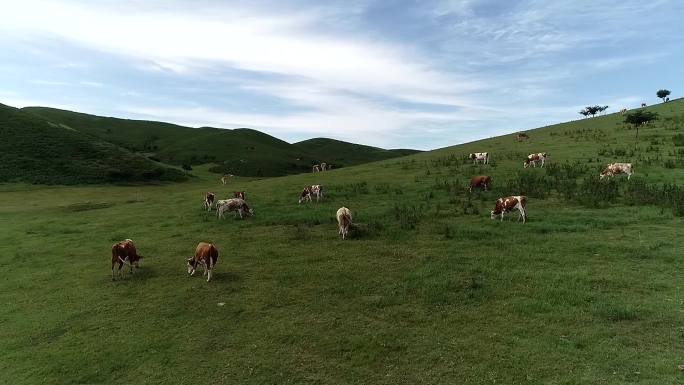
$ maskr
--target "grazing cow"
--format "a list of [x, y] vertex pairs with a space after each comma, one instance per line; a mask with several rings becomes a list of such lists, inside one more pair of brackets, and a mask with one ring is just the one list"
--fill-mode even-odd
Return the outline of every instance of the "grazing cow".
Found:
[[526, 133], [520, 133], [516, 135], [516, 140], [519, 142], [529, 139], [529, 135]]
[[331, 170], [333, 168], [333, 164], [328, 164], [327, 166], [327, 170]]
[[306, 186], [301, 193], [299, 199], [300, 204], [305, 201], [312, 202], [312, 196], [316, 196], [317, 202], [319, 202], [321, 198], [323, 198], [323, 185], [312, 185], [310, 186]]
[[203, 266], [203, 276], [207, 275], [207, 283], [211, 280], [213, 268], [214, 268], [217, 262], [219, 254], [217, 249], [213, 243], [199, 242], [196, 248], [194, 256], [187, 259], [187, 265], [188, 273], [192, 276], [195, 272], [198, 265]]
[[484, 153], [473, 153], [469, 154], [469, 159], [473, 160], [473, 164], [481, 162], [484, 164], [488, 164], [489, 162], [489, 156], [487, 152], [482, 152]]
[[119, 264], [118, 271], [118, 275], [123, 276], [122, 268], [124, 264], [130, 265], [130, 273], [133, 274], [133, 266], [139, 269], [139, 260], [143, 258], [143, 256], [137, 254], [137, 251], [133, 242], [131, 239], [126, 239], [112, 245], [112, 256], [111, 260], [112, 266], [112, 280], [115, 280], [114, 268], [117, 263]]
[[337, 210], [336, 217], [337, 218], [339, 231], [338, 232], [342, 237], [342, 239], [345, 239], [349, 232], [349, 229], [352, 222], [352, 215], [350, 210], [346, 207], [342, 207]]
[[241, 198], [239, 199], [245, 200], [245, 192], [243, 191], [234, 191], [233, 194], [234, 198]]
[[227, 212], [235, 211], [241, 219], [247, 216], [254, 216], [254, 211], [247, 204], [243, 199], [237, 198], [231, 198], [233, 199], [221, 200], [217, 201], [217, 215], [219, 219], [223, 218], [224, 214]]
[[211, 209], [214, 203], [215, 197], [215, 196], [213, 193], [209, 192], [206, 193], [205, 193], [203, 206], [207, 211], [211, 211]]
[[648, 105], [645, 103], [641, 103], [641, 107], [645, 107]]
[[316, 165], [313, 165], [312, 170], [313, 174], [314, 173], [322, 171], [320, 169], [320, 167], [317, 163]]
[[321, 172], [322, 171], [326, 171], [328, 170], [327, 165], [327, 163], [323, 162], [320, 165]]
[[600, 180], [607, 176], [610, 177], [614, 176], [616, 174], [627, 174], [629, 180], [633, 172], [632, 163], [614, 163], [609, 165], [600, 173]]
[[506, 213], [518, 208], [519, 212], [518, 222], [522, 218], [525, 224], [527, 217], [526, 208], [527, 198], [524, 196], [511, 196], [499, 198], [496, 202], [494, 210], [491, 211], [491, 219], [495, 219], [497, 215], [501, 215], [501, 221], [503, 221], [505, 212]]
[[627, 113], [627, 108], [624, 108], [624, 107], [620, 110], [620, 114], [623, 115]]
[[491, 183], [491, 177], [489, 176], [481, 175], [479, 176], [475, 176], [471, 177], [469, 187], [469, 193], [470, 191], [471, 193], [474, 188], [483, 188], [486, 192]]
[[231, 174], [226, 174], [228, 175], [224, 175], [221, 179], [221, 183], [224, 185], [226, 185], [230, 177], [231, 178], [234, 176]]
[[531, 165], [536, 168], [536, 166], [537, 162], [541, 162], [541, 167], [544, 167], [546, 158], [548, 157], [548, 153], [535, 153], [528, 155], [528, 156], [526, 160], [525, 160], [523, 164], [524, 168], [526, 168], [530, 166]]

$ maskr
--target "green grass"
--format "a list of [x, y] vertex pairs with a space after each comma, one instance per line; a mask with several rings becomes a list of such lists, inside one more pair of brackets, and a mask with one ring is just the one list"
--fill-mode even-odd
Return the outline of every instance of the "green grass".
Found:
[[[664, 194], [657, 193], [650, 203], [629, 204], [637, 183], [655, 188], [684, 182], [682, 167], [666, 168], [665, 161], [678, 159], [672, 137], [684, 130], [684, 101], [675, 101], [648, 108], [661, 114], [661, 120], [641, 130], [639, 138], [614, 115], [582, 120], [530, 131], [530, 141], [519, 143], [510, 135], [416, 155], [322, 173], [258, 180], [236, 178], [227, 186], [218, 185], [205, 166], [194, 169], [199, 178], [184, 184], [139, 187], [111, 186], [40, 188], [22, 185], [2, 185], [0, 212], [0, 265], [4, 273], [0, 291], [0, 382], [15, 384], [192, 384], [211, 383], [284, 384], [288, 383], [361, 384], [531, 383], [536, 384], [680, 384], [684, 329], [681, 232], [684, 219]], [[221, 221], [201, 209], [202, 192], [212, 191], [225, 198], [233, 190], [245, 190], [256, 217], [243, 221], [230, 218]], [[110, 281], [109, 252], [112, 242], [129, 237], [134, 239], [143, 258], [140, 272], [122, 281]], [[610, 161], [632, 161], [636, 172], [631, 181], [616, 179], [614, 195], [582, 194], [590, 175], [597, 184], [599, 168]], [[187, 275], [184, 262], [201, 240], [216, 242], [221, 254], [212, 283]], [[521, 188], [530, 189], [529, 222], [523, 225], [512, 214], [504, 223], [488, 219], [495, 198]], [[350, 240], [339, 240], [334, 215], [336, 209], [344, 205], [353, 210], [355, 226]], [[328, 196], [322, 204], [296, 204], [302, 185], [322, 183]], [[527, 153], [548, 151], [556, 168], [522, 170], [522, 160]], [[493, 191], [466, 194], [467, 176], [485, 173], [493, 176]], [[473, 151], [491, 152], [491, 166], [471, 165], [464, 156]], [[615, 155], [614, 149], [625, 149], [625, 155]], [[569, 192], [571, 181], [579, 192]]]
[[339, 168], [406, 155], [415, 152], [411, 150], [387, 150], [322, 138], [291, 144], [258, 131], [244, 128], [230, 130], [206, 127], [200, 128], [191, 128], [162, 122], [109, 118], [44, 107], [29, 107], [22, 110], [42, 117], [51, 121], [96, 137], [169, 164], [180, 165], [184, 164], [195, 165], [207, 163], [217, 163], [211, 170], [217, 173], [228, 173], [244, 176], [279, 176], [310, 171], [313, 164], [324, 162], [333, 163]]
[[112, 144], [53, 123], [32, 114], [8, 106], [0, 105], [0, 182], [12, 182], [19, 181], [37, 184], [72, 184], [126, 182], [182, 181], [187, 179], [185, 172], [153, 161]]

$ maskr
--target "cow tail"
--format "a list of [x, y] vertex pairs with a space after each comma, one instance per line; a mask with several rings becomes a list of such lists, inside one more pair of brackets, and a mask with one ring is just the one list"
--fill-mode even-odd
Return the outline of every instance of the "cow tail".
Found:
[[132, 267], [132, 266], [129, 262], [125, 260], [120, 257], [118, 257], [118, 260], [122, 263]]

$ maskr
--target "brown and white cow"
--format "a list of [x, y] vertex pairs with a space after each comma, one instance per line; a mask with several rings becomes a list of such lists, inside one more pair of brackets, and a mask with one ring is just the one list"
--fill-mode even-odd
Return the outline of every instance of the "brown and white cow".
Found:
[[491, 178], [490, 176], [482, 175], [478, 175], [480, 176], [475, 176], [471, 177], [469, 185], [469, 193], [470, 191], [471, 193], [474, 188], [483, 188], [486, 192], [491, 183]]
[[206, 192], [204, 197], [203, 208], [210, 212], [215, 200], [215, 195], [210, 192]]
[[317, 203], [323, 198], [323, 185], [312, 185], [310, 186], [306, 186], [300, 194], [299, 201], [300, 204], [305, 201], [312, 202], [312, 196], [316, 196]]
[[519, 214], [518, 221], [522, 218], [525, 224], [527, 217], [526, 209], [527, 199], [525, 196], [510, 196], [506, 197], [499, 198], [496, 202], [494, 210], [491, 211], [491, 219], [495, 219], [497, 215], [501, 215], [501, 222], [504, 218], [504, 214], [514, 210], [515, 209], [519, 209]]
[[139, 262], [143, 257], [137, 253], [136, 247], [131, 239], [126, 239], [124, 240], [113, 244], [111, 261], [112, 267], [112, 280], [116, 279], [115, 278], [114, 268], [117, 263], [119, 264], [118, 271], [118, 275], [123, 276], [122, 268], [124, 264], [130, 265], [130, 273], [133, 274], [133, 267], [139, 268]]
[[633, 173], [633, 168], [631, 163], [614, 163], [609, 165], [600, 173], [600, 180], [607, 176], [610, 177], [614, 176], [616, 174], [623, 174], [623, 173], [627, 175], [628, 181]]
[[469, 159], [473, 160], [473, 164], [480, 163], [481, 161], [484, 165], [489, 163], [489, 155], [486, 151], [481, 153], [473, 153], [469, 154]]
[[541, 162], [541, 167], [544, 167], [546, 158], [548, 157], [548, 153], [532, 153], [534, 154], [529, 154], [523, 164], [524, 168], [526, 168], [530, 166], [531, 165], [536, 168], [536, 166], [537, 162]]
[[233, 198], [231, 199], [223, 200], [219, 200], [216, 205], [217, 209], [217, 215], [219, 219], [223, 218], [225, 213], [234, 211], [241, 219], [247, 216], [254, 216], [254, 211], [247, 204], [243, 199], [237, 198]]
[[326, 171], [328, 170], [327, 163], [323, 162], [320, 165], [320, 170], [322, 171]]
[[345, 239], [349, 232], [350, 227], [352, 222], [352, 215], [350, 210], [346, 207], [342, 207], [337, 210], [336, 216], [338, 223], [338, 234], [342, 236], [342, 239]]
[[313, 174], [314, 173], [322, 171], [320, 169], [320, 167], [317, 163], [316, 165], [313, 165], [312, 170]]
[[194, 275], [199, 264], [203, 267], [203, 276], [207, 275], [207, 283], [211, 280], [213, 268], [214, 268], [217, 262], [219, 254], [217, 249], [213, 243], [199, 242], [196, 248], [194, 256], [187, 259], [187, 266], [188, 272], [191, 276]]
[[243, 191], [234, 191], [233, 194], [234, 198], [241, 198], [239, 199], [245, 200], [245, 192]]
[[516, 140], [519, 142], [529, 139], [529, 135], [526, 133], [518, 133], [516, 136]]
[[624, 107], [620, 110], [620, 114], [623, 115], [627, 113], [627, 108], [624, 108]]

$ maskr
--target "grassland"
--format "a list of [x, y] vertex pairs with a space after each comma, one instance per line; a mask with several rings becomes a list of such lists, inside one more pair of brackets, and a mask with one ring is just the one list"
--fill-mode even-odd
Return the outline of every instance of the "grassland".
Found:
[[212, 170], [217, 173], [228, 173], [244, 176], [279, 176], [309, 171], [312, 165], [324, 162], [336, 164], [337, 168], [402, 156], [416, 151], [406, 150], [387, 150], [323, 138], [291, 144], [256, 130], [244, 128], [230, 130], [207, 127], [199, 128], [186, 127], [162, 122], [122, 119], [98, 116], [44, 107], [29, 107], [22, 110], [108, 142], [145, 155], [162, 162], [179, 166], [184, 164], [193, 165], [208, 163], [216, 163]]
[[[661, 120], [640, 130], [640, 138], [614, 114], [529, 131], [531, 140], [519, 143], [509, 135], [406, 157], [321, 173], [258, 180], [239, 178], [222, 187], [204, 167], [194, 169], [198, 177], [190, 183], [142, 187], [102, 186], [45, 188], [21, 185], [0, 186], [0, 266], [4, 272], [0, 287], [0, 383], [17, 384], [479, 384], [678, 384], [684, 379], [675, 366], [683, 362], [684, 318], [682, 216], [672, 198], [684, 180], [684, 168], [676, 138], [684, 129], [684, 101], [676, 101], [648, 108], [659, 113]], [[200, 209], [202, 192], [212, 191], [222, 196], [243, 189], [257, 216], [244, 221], [229, 219], [221, 221]], [[144, 257], [140, 272], [122, 281], [110, 281], [109, 250], [113, 241], [133, 237]], [[212, 283], [187, 275], [183, 262], [201, 239], [216, 242], [221, 254]], [[530, 196], [528, 223], [490, 221], [489, 212], [497, 196], [524, 192]], [[633, 161], [636, 173], [631, 180], [598, 183], [598, 169], [612, 161]], [[338, 240], [334, 211], [343, 204], [353, 210], [356, 227], [348, 241]], [[297, 194], [304, 184], [323, 183], [328, 195], [322, 204], [297, 205]], [[470, 174], [492, 174], [494, 190], [467, 195], [465, 185]], [[526, 153], [548, 151], [553, 167], [522, 170]], [[471, 165], [463, 156], [474, 151], [491, 152], [491, 166]], [[646, 204], [644, 190], [654, 193]], [[601, 187], [586, 194], [592, 183]]]

